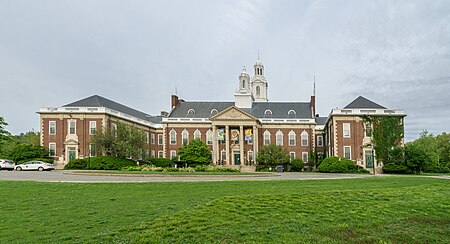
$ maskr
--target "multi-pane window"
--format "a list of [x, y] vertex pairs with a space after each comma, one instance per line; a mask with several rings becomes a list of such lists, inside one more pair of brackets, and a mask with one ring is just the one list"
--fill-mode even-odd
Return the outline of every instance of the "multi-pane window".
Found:
[[171, 159], [176, 158], [177, 154], [176, 150], [171, 150], [170, 153], [170, 157]]
[[271, 135], [269, 131], [265, 131], [263, 135], [264, 139], [264, 145], [269, 145], [270, 143], [270, 137]]
[[301, 146], [308, 146], [308, 132], [304, 131], [301, 133]]
[[344, 157], [348, 159], [351, 159], [351, 147], [349, 146], [344, 146]]
[[226, 152], [227, 151], [223, 150], [221, 152], [221, 159], [222, 161], [226, 161]]
[[76, 134], [76, 121], [74, 120], [70, 120], [69, 123], [69, 134]]
[[276, 136], [276, 145], [283, 145], [283, 133], [281, 131], [277, 131]]
[[302, 161], [305, 163], [309, 162], [308, 161], [308, 157], [309, 159], [308, 154], [308, 152], [302, 152]]
[[208, 130], [206, 134], [206, 137], [207, 145], [212, 145], [213, 143], [213, 134], [211, 130]]
[[149, 141], [149, 133], [147, 132], [145, 132], [145, 141], [148, 145]]
[[56, 143], [49, 143], [49, 156], [51, 157], [55, 157], [56, 155]]
[[365, 136], [367, 137], [371, 137], [372, 135], [372, 128], [370, 123], [366, 123], [365, 126]]
[[162, 151], [158, 151], [158, 158], [163, 158], [164, 156], [164, 152]]
[[290, 131], [288, 135], [289, 137], [289, 146], [295, 146], [296, 144], [296, 133], [294, 131]]
[[90, 145], [89, 143], [89, 150], [88, 148], [89, 152], [89, 156], [92, 157], [96, 156], [96, 149], [95, 144], [91, 143]]
[[113, 123], [111, 124], [111, 128], [114, 134], [117, 135], [117, 124]]
[[163, 145], [163, 135], [162, 134], [158, 134], [158, 145]]
[[170, 144], [172, 145], [176, 144], [176, 131], [172, 129], [170, 133]]
[[[155, 143], [155, 134], [151, 134], [151, 144], [154, 145]], [[148, 132], [147, 131], [147, 133], [148, 133]]]
[[49, 121], [49, 135], [56, 135], [56, 121]]
[[189, 141], [189, 132], [187, 130], [183, 130], [182, 135], [182, 143], [183, 145], [187, 145]]
[[201, 132], [197, 129], [194, 133], [194, 139], [201, 139]]
[[294, 152], [290, 152], [290, 160], [294, 160], [296, 157], [296, 153]]
[[323, 136], [318, 136], [317, 139], [317, 146], [319, 147], [323, 147]]
[[248, 156], [247, 157], [249, 162], [253, 162], [254, 160], [253, 155], [253, 151], [248, 151]]
[[96, 121], [90, 121], [89, 124], [89, 131], [90, 135], [95, 135], [96, 133], [97, 125]]
[[348, 138], [350, 137], [350, 123], [343, 123], [343, 137]]
[[155, 150], [151, 150], [151, 157], [154, 158], [155, 158], [156, 154], [155, 155]]

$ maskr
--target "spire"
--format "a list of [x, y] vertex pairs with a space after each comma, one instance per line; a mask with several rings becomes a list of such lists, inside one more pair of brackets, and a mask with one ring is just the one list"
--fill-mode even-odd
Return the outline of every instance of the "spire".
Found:
[[314, 81], [313, 92], [313, 96], [315, 96], [316, 92], [316, 85], [315, 72], [314, 74]]

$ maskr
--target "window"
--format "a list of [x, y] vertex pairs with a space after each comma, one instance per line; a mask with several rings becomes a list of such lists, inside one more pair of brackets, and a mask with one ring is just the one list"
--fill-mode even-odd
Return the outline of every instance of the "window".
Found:
[[113, 123], [112, 123], [111, 127], [113, 132], [117, 132], [117, 124]]
[[256, 86], [256, 96], [259, 97], [260, 95], [260, 86]]
[[301, 146], [308, 146], [308, 132], [304, 131], [301, 133]]
[[317, 136], [317, 146], [319, 147], [323, 147], [323, 136]]
[[289, 110], [288, 113], [288, 115], [296, 115], [296, 112], [293, 110]]
[[264, 114], [267, 115], [272, 115], [272, 111], [270, 109], [266, 109], [268, 110], [265, 110]]
[[49, 143], [49, 156], [51, 157], [55, 157], [56, 155], [56, 143]]
[[193, 109], [189, 109], [187, 113], [190, 114], [195, 114], [195, 110]]
[[213, 143], [213, 138], [212, 136], [213, 134], [211, 130], [208, 130], [206, 134], [206, 137], [207, 145], [212, 145]]
[[[154, 145], [155, 143], [155, 134], [151, 134], [151, 144]], [[147, 131], [147, 133], [148, 133], [148, 132]]]
[[172, 129], [170, 132], [170, 143], [171, 145], [175, 145], [176, 143], [176, 131]]
[[365, 136], [367, 137], [371, 137], [372, 135], [372, 128], [370, 123], [366, 123], [365, 126]]
[[270, 143], [270, 136], [271, 136], [270, 132], [266, 130], [263, 135], [264, 139], [264, 145], [269, 145]]
[[163, 158], [164, 156], [164, 155], [163, 151], [158, 151], [158, 158]]
[[69, 123], [69, 134], [74, 135], [72, 134], [76, 134], [76, 121], [74, 120], [70, 120]]
[[349, 138], [350, 136], [350, 123], [343, 123], [343, 137], [345, 138]]
[[201, 132], [197, 129], [194, 133], [194, 139], [201, 139]]
[[283, 133], [281, 131], [277, 131], [276, 136], [276, 145], [283, 145]]
[[222, 161], [226, 161], [226, 152], [227, 151], [223, 150], [221, 152], [221, 159]]
[[214, 115], [218, 113], [218, 110], [216, 109], [212, 109], [210, 112], [211, 115]]
[[176, 158], [177, 154], [176, 150], [171, 150], [170, 153], [170, 157], [171, 159]]
[[89, 145], [88, 151], [89, 149], [89, 157], [95, 157], [96, 155], [96, 149], [95, 144], [91, 143]]
[[249, 162], [253, 162], [254, 160], [253, 155], [253, 151], [248, 151], [248, 155], [247, 158]]
[[90, 121], [89, 123], [89, 127], [90, 135], [95, 135], [96, 133], [97, 125], [96, 121]]
[[150, 150], [146, 149], [145, 154], [145, 159], [148, 159], [149, 157], [149, 151]]
[[187, 145], [189, 141], [189, 132], [185, 129], [184, 131], [183, 129], [182, 136], [182, 143], [183, 145]]
[[145, 141], [148, 145], [149, 141], [149, 134], [150, 133], [146, 132], [145, 133], [146, 138], [145, 136]]
[[291, 161], [295, 159], [296, 157], [296, 153], [294, 152], [290, 152], [290, 159]]
[[351, 147], [349, 146], [344, 146], [344, 158], [351, 159]]
[[289, 146], [295, 146], [296, 144], [296, 133], [294, 131], [290, 131], [288, 135], [289, 139]]
[[163, 135], [162, 134], [158, 134], [158, 145], [163, 145]]
[[309, 159], [308, 154], [308, 152], [302, 152], [302, 161], [305, 163], [309, 162], [308, 161], [308, 157]]
[[49, 121], [49, 135], [56, 135], [56, 121]]
[[155, 155], [155, 150], [151, 150], [151, 157], [154, 158], [155, 158], [156, 154]]

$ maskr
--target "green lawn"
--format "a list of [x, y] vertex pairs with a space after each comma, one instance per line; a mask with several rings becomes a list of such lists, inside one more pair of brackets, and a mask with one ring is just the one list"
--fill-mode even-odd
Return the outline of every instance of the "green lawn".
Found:
[[391, 242], [437, 242], [441, 243], [450, 242], [450, 181], [423, 177], [371, 177], [359, 179], [285, 181], [249, 181], [181, 183], [64, 183], [0, 182], [0, 243], [85, 242], [97, 243], [102, 242], [185, 242], [218, 242], [222, 243], [235, 242]]
[[254, 173], [250, 172], [168, 172], [146, 171], [132, 171], [110, 170], [72, 170], [70, 171], [74, 173], [85, 174], [128, 174], [151, 175], [166, 175], [175, 176], [179, 175], [198, 176], [207, 175], [205, 176], [214, 175], [212, 176], [222, 175], [226, 176], [227, 175], [232, 175], [255, 176], [266, 176], [272, 173], [258, 172]]

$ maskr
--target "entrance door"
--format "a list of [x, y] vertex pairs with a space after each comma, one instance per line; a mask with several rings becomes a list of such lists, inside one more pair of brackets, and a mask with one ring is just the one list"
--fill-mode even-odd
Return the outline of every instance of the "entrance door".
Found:
[[241, 164], [240, 161], [240, 154], [241, 153], [237, 152], [235, 153], [234, 154], [234, 164], [236, 165], [240, 165]]
[[68, 150], [68, 158], [69, 162], [75, 159], [76, 159], [76, 147], [69, 147]]
[[365, 152], [365, 156], [366, 168], [373, 168], [373, 160], [372, 151], [370, 150], [366, 150]]

